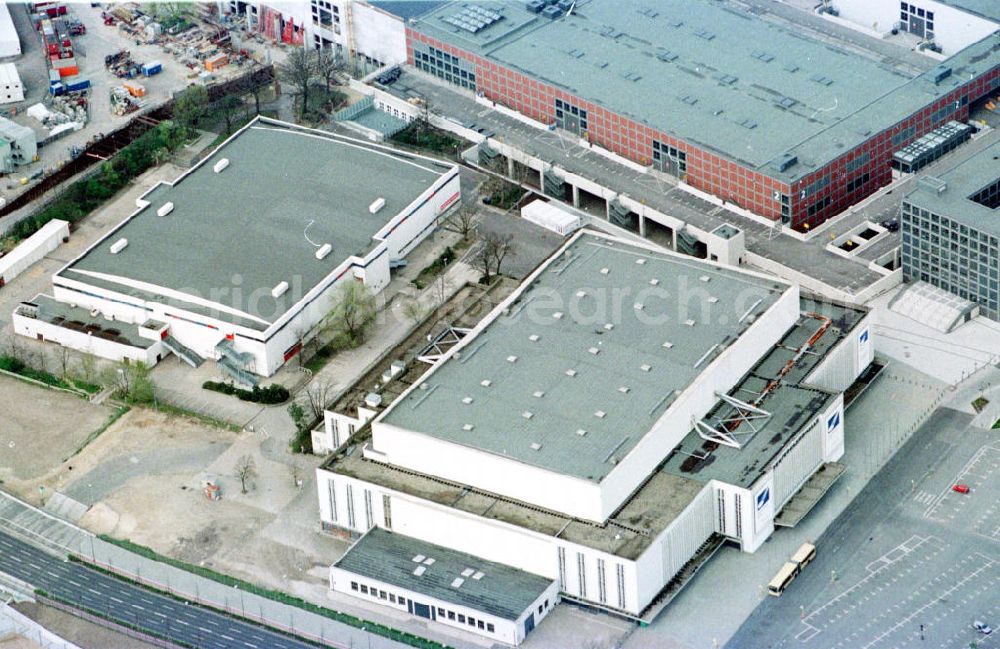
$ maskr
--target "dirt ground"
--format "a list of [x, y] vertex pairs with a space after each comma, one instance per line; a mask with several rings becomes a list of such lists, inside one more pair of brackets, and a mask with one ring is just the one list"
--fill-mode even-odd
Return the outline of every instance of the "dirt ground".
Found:
[[[38, 604], [25, 603], [14, 606], [18, 611], [64, 639], [84, 649], [151, 649], [155, 646], [126, 636], [91, 623], [53, 608]], [[15, 641], [10, 645], [0, 642], [0, 649], [18, 649], [39, 647], [34, 643], [20, 645]]]
[[3, 414], [0, 418], [0, 478], [6, 483], [36, 480], [61, 463], [79, 448], [89, 436], [103, 425], [112, 413], [111, 408], [94, 405], [78, 397], [69, 394], [34, 386], [6, 376], [0, 376], [0, 399], [3, 403]]
[[[7, 482], [4, 487], [34, 504], [40, 504], [56, 490], [90, 508], [77, 523], [92, 531], [143, 544], [163, 554], [322, 602], [326, 596], [327, 567], [347, 549], [344, 543], [320, 533], [315, 508], [315, 469], [321, 459], [288, 453], [288, 439], [214, 428], [194, 420], [136, 407], [116, 421], [80, 453], [64, 463], [59, 453], [48, 453], [49, 465], [37, 460], [36, 478]], [[245, 457], [252, 458], [256, 474], [247, 481], [248, 492], [243, 495], [237, 469]], [[207, 478], [221, 485], [222, 500], [209, 501], [203, 489]]]

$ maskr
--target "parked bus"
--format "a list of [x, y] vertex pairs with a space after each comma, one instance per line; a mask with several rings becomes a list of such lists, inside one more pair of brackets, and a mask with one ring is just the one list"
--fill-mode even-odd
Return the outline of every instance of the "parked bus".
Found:
[[777, 597], [781, 595], [792, 581], [798, 576], [800, 569], [798, 564], [790, 562], [786, 562], [768, 585], [768, 591], [770, 595]]
[[801, 572], [816, 556], [816, 546], [807, 542], [801, 546], [791, 558], [790, 562], [797, 564]]

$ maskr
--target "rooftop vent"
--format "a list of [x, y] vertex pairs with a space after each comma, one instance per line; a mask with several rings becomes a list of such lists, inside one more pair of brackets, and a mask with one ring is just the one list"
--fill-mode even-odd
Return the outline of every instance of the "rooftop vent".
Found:
[[174, 204], [171, 202], [167, 202], [162, 205], [157, 211], [157, 215], [161, 217], [166, 216], [172, 212], [174, 208]]
[[332, 245], [328, 243], [324, 244], [316, 251], [315, 256], [317, 260], [322, 260], [329, 255], [332, 251]]
[[469, 396], [467, 396], [462, 398], [462, 403], [468, 405], [473, 403], [473, 398]]
[[692, 328], [695, 324], [695, 320], [691, 319], [686, 319], [688, 320], [685, 320], [684, 324]]
[[650, 365], [648, 364], [643, 364], [640, 366], [640, 370], [644, 372], [648, 372], [652, 369]]
[[475, 571], [475, 570], [471, 568], [467, 568], [462, 571], [461, 576], [464, 577], [470, 577]]
[[664, 51], [660, 52], [656, 55], [658, 59], [664, 62], [673, 62], [678, 58], [678, 54], [670, 51]]
[[516, 355], [511, 355], [506, 358], [506, 362], [512, 363], [516, 362], [518, 358]]
[[600, 270], [600, 273], [604, 275], [608, 275], [610, 271], [610, 269], [606, 267], [605, 267]]
[[610, 331], [614, 329], [614, 324], [610, 323], [606, 323], [603, 328], [607, 331]]
[[664, 348], [669, 349], [673, 347], [673, 343], [669, 341], [665, 341], [661, 346]]
[[563, 313], [561, 312], [557, 312], [553, 313], [553, 319], [559, 320], [563, 317]]
[[642, 258], [638, 258], [640, 259], [636, 259], [635, 263], [639, 265], [642, 265], [646, 263], [646, 259]]
[[489, 379], [485, 379], [480, 382], [481, 387], [490, 387], [492, 383]]
[[638, 302], [634, 304], [634, 309], [637, 310], [643, 310], [644, 306], [644, 304]]
[[467, 432], [474, 430], [474, 425], [468, 423], [463, 425], [463, 430]]
[[118, 254], [127, 247], [128, 243], [127, 238], [121, 238], [116, 241], [110, 248], [111, 254]]
[[723, 85], [731, 85], [735, 83], [738, 79], [735, 75], [725, 74], [719, 77], [719, 83]]
[[711, 277], [707, 275], [701, 275], [698, 279], [702, 282], [709, 282], [711, 279]]
[[590, 347], [588, 350], [589, 354], [596, 355], [600, 353], [600, 349], [596, 347]]
[[655, 286], [659, 284], [660, 280], [656, 278], [653, 278], [649, 280], [649, 284], [653, 286]]
[[473, 574], [472, 579], [476, 580], [480, 580], [484, 577], [484, 573], [480, 571], [478, 571]]
[[421, 562], [426, 558], [425, 555], [419, 554], [412, 558], [412, 561], [416, 563], [420, 563]]
[[433, 565], [436, 561], [433, 557], [428, 557], [422, 562], [423, 564], [428, 566]]
[[451, 583], [451, 587], [453, 588], [457, 588], [461, 587], [464, 582], [464, 579], [459, 577], [460, 578], [455, 578]]
[[537, 390], [533, 392], [533, 397], [537, 398], [541, 398], [545, 395], [544, 391], [538, 390]]
[[574, 369], [567, 369], [565, 373], [568, 377], [574, 377], [577, 375], [577, 371]]
[[288, 281], [282, 281], [274, 287], [271, 291], [272, 297], [276, 299], [282, 296], [288, 290], [289, 286]]
[[587, 432], [586, 430], [581, 428], [576, 430], [576, 434], [579, 436], [584, 436], [588, 433]]
[[719, 299], [719, 298], [715, 296], [712, 296], [708, 298], [708, 302], [712, 304], [714, 304], [718, 303]]
[[426, 571], [426, 566], [422, 565], [419, 565], [414, 569], [412, 574], [416, 576], [422, 576]]
[[790, 153], [784, 153], [776, 159], [772, 165], [778, 172], [783, 172], [798, 162], [797, 158], [798, 157]]
[[595, 411], [594, 415], [595, 417], [603, 419], [606, 415], [605, 411], [600, 410], [596, 411]]
[[529, 341], [534, 342], [535, 342], [539, 341], [540, 337], [540, 336], [536, 334], [532, 334], [530, 335], [529, 336]]
[[623, 394], [627, 394], [630, 392], [630, 388], [627, 386], [620, 386], [618, 389], [619, 392]]
[[931, 191], [937, 194], [941, 194], [945, 192], [947, 188], [947, 183], [943, 180], [934, 176], [927, 175], [922, 177], [918, 180], [918, 185], [923, 188]]
[[379, 393], [370, 392], [365, 397], [365, 404], [371, 408], [375, 408], [381, 405], [382, 401], [382, 397]]
[[525, 411], [523, 412], [522, 413], [522, 417], [529, 420], [533, 417], [533, 413], [529, 411]]
[[540, 443], [535, 442], [530, 445], [531, 449], [537, 451], [541, 450], [542, 446]]
[[216, 173], [220, 173], [228, 167], [231, 161], [227, 158], [222, 158], [215, 163], [212, 170]]
[[582, 290], [580, 290], [575, 293], [576, 297], [581, 298], [586, 296], [586, 292]]
[[385, 206], [386, 202], [384, 198], [380, 197], [371, 203], [368, 209], [371, 214], [376, 214]]
[[934, 84], [937, 85], [952, 74], [952, 68], [948, 66], [942, 65], [933, 69], [931, 73]]

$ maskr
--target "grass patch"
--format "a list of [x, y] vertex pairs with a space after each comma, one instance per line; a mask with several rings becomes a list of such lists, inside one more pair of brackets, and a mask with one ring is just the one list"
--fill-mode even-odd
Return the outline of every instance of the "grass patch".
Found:
[[100, 539], [123, 548], [135, 554], [185, 571], [230, 587], [237, 587], [246, 592], [319, 615], [358, 628], [362, 628], [374, 634], [407, 644], [420, 649], [450, 649], [446, 645], [401, 631], [385, 625], [363, 619], [324, 607], [319, 606], [285, 593], [258, 586], [249, 582], [200, 566], [190, 564], [161, 555], [148, 547], [125, 540], [121, 540], [105, 535], [99, 535]]
[[993, 424], [992, 429], [1000, 429], [1000, 419], [999, 419]]
[[413, 121], [410, 125], [390, 138], [396, 142], [413, 148], [453, 157], [458, 155], [467, 143], [463, 140], [446, 131], [432, 126], [418, 119]]
[[132, 409], [128, 406], [123, 406], [116, 409], [102, 425], [88, 436], [83, 442], [67, 459], [67, 460], [77, 455], [102, 434], [113, 424]]
[[971, 404], [974, 409], [977, 413], [981, 412], [990, 401], [981, 396], [973, 400]]
[[445, 270], [445, 268], [455, 260], [457, 256], [454, 250], [449, 246], [430, 264], [419, 272], [412, 282], [417, 288], [422, 289], [426, 287], [432, 279]]
[[164, 152], [174, 151], [185, 143], [188, 133], [187, 129], [170, 121], [164, 121], [137, 138], [109, 160], [101, 164], [97, 173], [73, 183], [47, 206], [35, 214], [20, 221], [11, 228], [8, 238], [16, 242], [27, 238], [51, 220], [59, 219], [74, 223], [86, 216], [128, 185], [131, 180], [161, 161]]
[[501, 180], [484, 187], [485, 192], [482, 199], [485, 204], [493, 206], [505, 211], [511, 209], [518, 204], [525, 191], [516, 184], [505, 180]]
[[52, 387], [90, 394], [98, 394], [103, 388], [99, 385], [68, 378], [60, 378], [44, 370], [31, 367], [16, 357], [5, 355], [0, 355], [0, 369], [22, 377], [36, 381]]
[[153, 406], [149, 406], [154, 410], [171, 415], [193, 419], [207, 425], [237, 433], [242, 431], [241, 427], [226, 421], [167, 404], [158, 403]]

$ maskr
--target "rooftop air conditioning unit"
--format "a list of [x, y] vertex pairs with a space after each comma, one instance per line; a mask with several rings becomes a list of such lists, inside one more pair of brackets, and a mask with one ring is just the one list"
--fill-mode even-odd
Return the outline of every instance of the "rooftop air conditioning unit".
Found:
[[121, 238], [114, 243], [110, 248], [111, 254], [117, 254], [126, 248], [128, 244], [128, 240], [125, 238]]
[[385, 206], [386, 202], [384, 198], [380, 197], [375, 200], [369, 207], [369, 212], [372, 214], [376, 214]]
[[328, 256], [332, 250], [332, 245], [328, 243], [323, 245], [316, 251], [315, 256], [318, 260], [322, 260]]
[[157, 216], [163, 217], [171, 213], [174, 208], [174, 204], [171, 202], [167, 202], [160, 207], [157, 211]]
[[289, 286], [288, 282], [282, 281], [274, 287], [271, 291], [272, 297], [277, 299], [281, 296], [288, 290]]
[[228, 158], [221, 158], [213, 167], [213, 171], [216, 173], [220, 173], [229, 166], [230, 162]]

